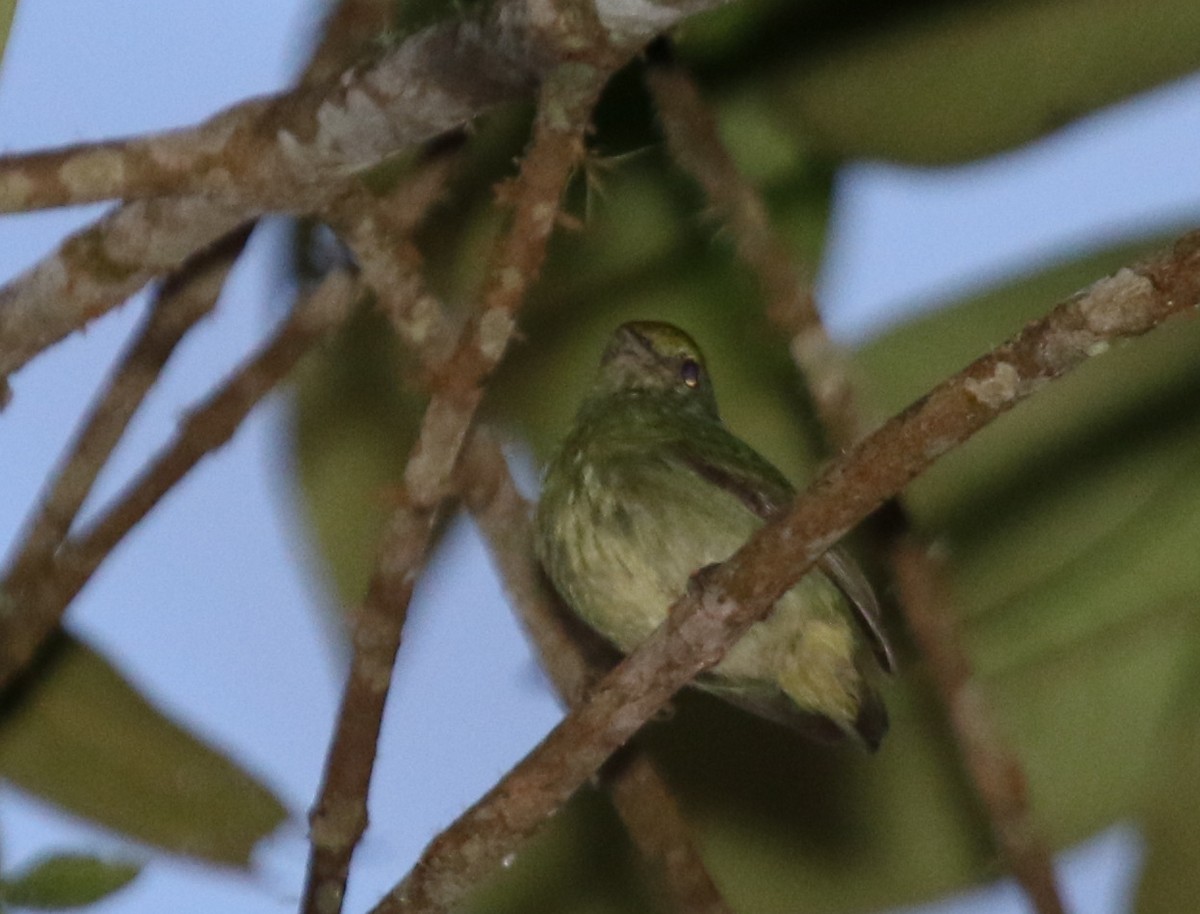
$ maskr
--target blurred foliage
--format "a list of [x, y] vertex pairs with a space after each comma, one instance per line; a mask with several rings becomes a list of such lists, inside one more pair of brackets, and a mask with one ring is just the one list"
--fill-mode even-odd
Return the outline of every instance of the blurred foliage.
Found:
[[908, 3], [760, 0], [697, 18], [682, 30], [682, 46], [718, 96], [739, 91], [753, 93], [797, 146], [844, 158], [877, 157], [917, 163], [942, 163], [980, 157], [1032, 140], [1101, 106], [1195, 70], [1200, 36], [1200, 7], [1188, 0], [1153, 0], [1135, 5], [1115, 0], [976, 0], [969, 2], [918, 0]]
[[164, 850], [231, 866], [247, 867], [254, 844], [276, 828], [287, 814], [277, 799], [251, 776], [158, 711], [98, 653], [66, 636], [60, 636], [27, 678], [5, 695], [0, 710], [0, 774], [12, 783], [71, 812]]
[[[1198, 673], [1200, 570], [1188, 546], [1200, 537], [1200, 325], [1180, 324], [1110, 353], [1048, 389], [947, 457], [908, 495], [919, 524], [946, 549], [980, 681], [1028, 769], [1035, 815], [1059, 848], [1119, 820], [1146, 822], [1149, 854], [1143, 909], [1158, 914], [1195, 889], [1197, 781], [1200, 717], [1186, 699]], [[881, 4], [757, 0], [693, 20], [680, 32], [680, 57], [696, 70], [738, 164], [763, 192], [774, 223], [802, 263], [818, 264], [837, 163], [860, 155], [934, 164], [995, 153], [1200, 64], [1200, 6], [1180, 0], [1131, 5], [1110, 1]], [[653, 725], [643, 737], [677, 787], [715, 876], [736, 911], [858, 911], [924, 900], [1002, 873], [918, 659], [909, 657], [889, 696], [894, 727], [877, 758], [814, 745], [699, 695], [681, 695], [673, 721]], [[809, 409], [784, 345], [765, 320], [753, 278], [737, 263], [721, 228], [704, 219], [705, 200], [666, 157], [636, 63], [612, 82], [597, 113], [592, 159], [569, 193], [567, 207], [584, 228], [556, 235], [544, 274], [522, 316], [522, 332], [490, 389], [485, 412], [544, 457], [566, 427], [611, 328], [630, 317], [664, 319], [684, 325], [705, 347], [727, 422], [797, 480], [817, 464]], [[367, 315], [315, 361], [296, 398], [297, 453], [304, 495], [341, 595], [359, 594], [381, 518], [381, 495], [398, 477], [419, 416], [420, 400], [402, 392], [410, 367]], [[862, 405], [871, 416], [887, 416], [1075, 290], [1132, 259], [1134, 249], [1088, 254], [891, 331], [857, 355]], [[596, 912], [652, 910], [654, 901], [608, 807], [590, 792], [574, 801], [475, 901], [475, 910]], [[485, 118], [450, 195], [420, 236], [432, 286], [460, 317], [477, 293], [501, 222], [488, 189], [511, 172], [527, 135], [527, 105]]]
[[305, 506], [335, 593], [350, 605], [364, 595], [380, 532], [390, 510], [388, 488], [399, 483], [403, 455], [412, 447], [425, 399], [405, 383], [399, 345], [385, 318], [370, 307], [360, 308], [319, 355], [306, 361], [298, 377], [294, 417], [298, 479], [309, 497]]
[[0, 902], [4, 908], [11, 907], [44, 910], [56, 910], [80, 907], [92, 904], [105, 898], [129, 884], [138, 874], [140, 868], [135, 864], [109, 861], [81, 854], [59, 854], [39, 859], [14, 875], [5, 876], [0, 882]]
[[1195, 865], [1200, 847], [1200, 678], [1196, 674], [1200, 667], [1195, 657], [1197, 643], [1192, 641], [1193, 661], [1188, 665], [1193, 677], [1176, 702], [1167, 709], [1166, 724], [1168, 731], [1166, 741], [1154, 763], [1153, 778], [1144, 815], [1139, 819], [1148, 849], [1137, 901], [1137, 910], [1143, 914], [1172, 914], [1193, 909], [1200, 894], [1200, 869]]

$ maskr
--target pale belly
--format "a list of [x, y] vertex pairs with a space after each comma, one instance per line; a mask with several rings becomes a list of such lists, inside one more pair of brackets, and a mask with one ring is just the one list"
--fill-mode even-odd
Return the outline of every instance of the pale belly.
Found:
[[[683, 594], [692, 575], [703, 567], [726, 560], [762, 523], [731, 496], [715, 489], [711, 498], [679, 500], [653, 510], [635, 500], [593, 503], [587, 511], [571, 510], [567, 515], [573, 528], [566, 532], [580, 547], [572, 552], [569, 578], [578, 583], [565, 595], [580, 616], [626, 654], [638, 646], [666, 619], [669, 607]], [[840, 594], [820, 572], [808, 575], [781, 599], [769, 617], [751, 628], [712, 672], [727, 678], [775, 679], [783, 664], [793, 663], [807, 652], [805, 643], [850, 636], [835, 607]]]

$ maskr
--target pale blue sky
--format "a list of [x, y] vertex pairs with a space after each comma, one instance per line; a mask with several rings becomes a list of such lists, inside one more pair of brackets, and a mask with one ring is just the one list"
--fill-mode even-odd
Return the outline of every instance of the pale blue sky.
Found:
[[[289, 496], [286, 456], [278, 445], [282, 419], [278, 401], [258, 412], [226, 450], [207, 460], [114, 555], [72, 610], [72, 627], [103, 649], [166, 708], [259, 773], [299, 814], [314, 794], [340, 682], [337, 661], [324, 642], [302, 526]], [[864, 163], [847, 169], [840, 180], [831, 253], [820, 280], [833, 332], [847, 341], [1034, 259], [1200, 218], [1200, 78], [1193, 78], [1093, 116], [1033, 146], [986, 162], [953, 169], [919, 170]], [[458, 525], [433, 563], [414, 610], [385, 727], [372, 807], [373, 829], [358, 856], [347, 911], [362, 910], [401, 874], [427, 841], [526, 751], [558, 718], [468, 525]], [[315, 8], [308, 2], [158, 4], [121, 0], [95, 4], [22, 0], [0, 82], [0, 151], [21, 150], [186, 124], [238, 99], [285, 85], [303, 55]], [[43, 356], [14, 379], [14, 402], [0, 417], [0, 544], [8, 545], [79, 414], [141, 309], [141, 299]], [[217, 314], [188, 338], [101, 482], [106, 497], [172, 429], [181, 408], [211, 385], [253, 345], [283, 306], [271, 263], [279, 238], [266, 231], [255, 237], [256, 256], [240, 268]], [[263, 848], [256, 878], [232, 878], [176, 861], [155, 859], [137, 883], [97, 911], [278, 912], [294, 910], [304, 859], [303, 831], [295, 826]], [[1116, 914], [1136, 862], [1136, 836], [1118, 829], [1070, 857], [1066, 877], [1081, 914]], [[116, 841], [9, 790], [0, 801], [0, 821], [6, 862], [63, 846], [112, 848]], [[52, 248], [60, 237], [99, 209], [0, 218], [0, 277], [8, 278]], [[1014, 914], [1022, 908], [1004, 885], [927, 911]]]

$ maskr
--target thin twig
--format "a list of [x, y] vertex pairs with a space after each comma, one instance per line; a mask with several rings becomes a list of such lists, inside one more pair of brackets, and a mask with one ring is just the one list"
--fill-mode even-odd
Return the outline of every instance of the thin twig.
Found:
[[515, 203], [511, 225], [501, 243], [479, 314], [461, 333], [456, 349], [434, 379], [434, 391], [404, 473], [400, 502], [383, 535], [367, 596], [355, 620], [354, 654], [317, 802], [310, 815], [312, 847], [302, 907], [306, 914], [336, 914], [341, 908], [352, 855], [367, 825], [367, 799], [380, 726], [413, 585], [435, 528], [453, 488], [451, 476], [482, 395], [482, 384], [504, 354], [515, 327], [515, 315], [541, 266], [564, 188], [583, 151], [583, 138], [592, 107], [607, 75], [592, 68], [569, 67], [552, 74], [543, 88], [532, 143], [522, 162], [513, 195]]
[[667, 621], [627, 658], [523, 760], [428, 846], [415, 867], [372, 910], [372, 914], [448, 911], [461, 902], [467, 892], [527, 838], [677, 691], [698, 673], [718, 662], [725, 651], [793, 585], [829, 547], [940, 457], [1052, 379], [1105, 350], [1114, 340], [1143, 334], [1167, 318], [1200, 306], [1200, 232], [1194, 232], [1155, 258], [1095, 283], [934, 389], [831, 464], [790, 509], [760, 528], [732, 558], [696, 584], [670, 608]]
[[427, 371], [445, 359], [454, 340], [451, 325], [443, 305], [426, 288], [421, 268], [423, 259], [412, 238], [412, 232], [441, 195], [457, 160], [451, 153], [455, 147], [442, 146], [431, 152], [431, 157], [422, 169], [383, 197], [378, 198], [356, 189], [332, 201], [322, 215], [353, 253], [365, 283], [375, 292], [380, 307], [395, 332]]
[[987, 815], [994, 836], [1008, 867], [1039, 914], [1062, 914], [1066, 909], [1056, 883], [1052, 855], [1032, 815], [1024, 765], [1001, 736], [990, 704], [976, 681], [966, 650], [957, 607], [949, 591], [944, 568], [938, 564], [896, 505], [888, 513], [896, 528], [888, 542], [888, 558], [907, 623], [927, 666], [939, 699], [944, 708], [970, 779]]
[[720, 136], [717, 123], [690, 76], [672, 60], [669, 42], [661, 38], [651, 46], [646, 77], [672, 157], [701, 185], [716, 216], [728, 224], [738, 254], [760, 282], [767, 302], [767, 318], [788, 337], [790, 349], [806, 382], [820, 419], [836, 447], [845, 447], [862, 434], [854, 406], [849, 359], [829, 338], [822, 322], [809, 283], [801, 276], [790, 250], [773, 229], [763, 199], [741, 173]]
[[[532, 506], [519, 494], [498, 444], [481, 428], [471, 436], [459, 470], [462, 496], [484, 534], [509, 598], [535, 647], [540, 661], [568, 708], [583, 701], [588, 690], [608, 668], [590, 657], [564, 616], [539, 569], [533, 551]], [[683, 914], [732, 914], [703, 862], [672, 793], [646, 752], [634, 744], [605, 773], [605, 786], [636, 848], [659, 878], [675, 910]]]
[[200, 459], [229, 440], [252, 408], [289, 373], [301, 356], [345, 317], [355, 296], [358, 285], [343, 272], [329, 276], [295, 311], [265, 346], [212, 395], [187, 415], [174, 438], [96, 521], [60, 548], [44, 572], [21, 581], [21, 591], [5, 594], [11, 611], [0, 614], [0, 691], [24, 670], [59, 623], [65, 608], [118, 543]]
[[[1023, 765], [999, 734], [988, 702], [975, 682], [945, 575], [915, 531], [905, 508], [896, 500], [886, 508], [885, 551], [898, 591], [898, 603], [926, 661], [970, 779], [986, 811], [996, 843], [1012, 871], [1040, 914], [1060, 914], [1065, 909], [1055, 883], [1052, 856], [1032, 818]], [[721, 140], [713, 117], [688, 74], [672, 63], [664, 40], [657, 43], [648, 79], [673, 155], [701, 184], [715, 209], [731, 228], [739, 255], [758, 276], [768, 298], [768, 317], [790, 340], [790, 348], [811, 393], [819, 417], [834, 448], [849, 447], [865, 429], [855, 403], [849, 359], [828, 337], [809, 288], [795, 267], [787, 247], [773, 232], [761, 196], [739, 171]]]
[[120, 438], [182, 337], [214, 307], [230, 270], [249, 236], [246, 228], [226, 236], [220, 243], [188, 261], [159, 291], [135, 337], [94, 402], [23, 532], [0, 588], [12, 595], [22, 590], [21, 580], [42, 569], [65, 540], [85, 499]]
[[[322, 783], [310, 814], [310, 856], [300, 910], [314, 914], [334, 914], [341, 909], [352, 856], [367, 825], [367, 800], [378, 735], [412, 590], [443, 509], [439, 501], [417, 503], [403, 490], [381, 537], [367, 595], [352, 621], [354, 654], [328, 753]], [[428, 358], [427, 341], [411, 329], [427, 323], [436, 330], [444, 323], [438, 303], [424, 294], [413, 260], [389, 256], [391, 245], [408, 252], [411, 233], [443, 191], [453, 163], [448, 156], [435, 156], [426, 166], [381, 200], [367, 199], [364, 193], [352, 192], [334, 201], [326, 215], [353, 249], [367, 285], [371, 287], [403, 339], [413, 345], [417, 358]]]

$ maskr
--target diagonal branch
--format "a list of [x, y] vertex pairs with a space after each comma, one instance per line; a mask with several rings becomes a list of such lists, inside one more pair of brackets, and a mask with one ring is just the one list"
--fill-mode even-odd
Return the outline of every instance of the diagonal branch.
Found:
[[458, 164], [454, 146], [440, 146], [420, 172], [406, 180], [401, 187], [379, 199], [357, 189], [333, 201], [322, 214], [325, 220], [351, 251], [366, 283], [375, 293], [380, 307], [400, 340], [407, 345], [425, 370], [430, 371], [445, 358], [454, 342], [451, 323], [441, 303], [426, 288], [421, 270], [422, 258], [411, 235], [429, 209], [442, 194], [452, 171]]
[[174, 440], [163, 450], [100, 517], [76, 537], [67, 541], [41, 573], [20, 581], [19, 590], [0, 592], [12, 611], [0, 613], [0, 691], [9, 685], [27, 666], [58, 625], [67, 606], [120, 541], [199, 460], [229, 440], [250, 410], [292, 370], [301, 356], [344, 318], [356, 297], [357, 286], [344, 272], [331, 275], [302, 303], [262, 349], [226, 382], [183, 420]]
[[352, 856], [367, 824], [367, 795], [393, 667], [416, 577], [453, 488], [451, 476], [482, 396], [482, 384], [501, 359], [515, 328], [515, 315], [541, 267], [564, 188], [584, 149], [583, 139], [593, 105], [608, 75], [591, 67], [566, 67], [552, 74], [543, 88], [532, 143], [523, 161], [513, 194], [515, 206], [510, 228], [502, 240], [479, 313], [461, 333], [455, 350], [433, 377], [433, 393], [405, 471], [399, 505], [385, 529], [367, 596], [355, 620], [354, 655], [317, 801], [310, 816], [312, 846], [302, 908], [308, 914], [335, 914], [340, 911]]
[[[540, 654], [542, 663], [569, 704], [581, 699], [588, 684], [598, 678], [603, 668], [589, 665], [579, 643], [563, 625], [562, 617], [556, 614], [533, 557], [527, 503], [517, 494], [500, 450], [478, 431], [470, 439], [454, 485], [464, 494], [489, 539], [515, 605]], [[409, 236], [416, 222], [412, 196], [393, 194], [383, 201], [364, 201], [353, 195], [338, 201], [327, 217], [354, 253], [366, 282], [374, 289], [398, 336], [412, 349], [427, 370], [440, 362], [451, 328], [441, 304], [426, 290], [420, 270], [420, 255]], [[642, 753], [634, 753], [609, 785], [622, 815], [636, 822], [630, 831], [643, 853], [670, 888], [680, 911], [729, 914], [687, 833], [685, 825], [665, 785]]]
[[[347, 305], [338, 298], [346, 290], [344, 277], [325, 285], [296, 309], [268, 346], [204, 406], [193, 412], [191, 428], [221, 433], [203, 442], [182, 434], [128, 493], [127, 502], [115, 506], [83, 545], [63, 542], [99, 472], [179, 340], [195, 322], [211, 310], [253, 227], [249, 222], [184, 262], [163, 284], [138, 337], [126, 353], [103, 395], [98, 397], [67, 458], [48, 490], [0, 585], [0, 595], [14, 610], [0, 624], [15, 653], [0, 660], [0, 683], [10, 682], [26, 664], [71, 600], [116, 543], [197, 460], [231, 434], [253, 403], [285, 374], [321, 330], [322, 322], [336, 322]], [[68, 308], [86, 306], [92, 290], [88, 270], [99, 283], [144, 282], [147, 277], [136, 265], [148, 252], [159, 258], [154, 269], [164, 268], [234, 218], [230, 211], [199, 209], [200, 215], [213, 215], [216, 221], [186, 227], [172, 225], [171, 219], [189, 214], [188, 200], [176, 206], [126, 206], [64, 245], [59, 254], [33, 271], [31, 285], [48, 295], [61, 285]], [[359, 46], [386, 24], [387, 0], [345, 0], [335, 9], [301, 83], [333, 65], [345, 46]], [[0, 335], [24, 318], [44, 332], [37, 314], [16, 307], [22, 301], [0, 294]], [[136, 226], [150, 226], [152, 241], [164, 227], [163, 245], [147, 247]], [[60, 559], [73, 557], [76, 565], [64, 573]], [[119, 260], [126, 254], [133, 256], [127, 271]], [[82, 302], [65, 292], [82, 293]], [[67, 267], [74, 259], [80, 270]], [[0, 356], [12, 355], [0, 346]]]
[[67, 239], [57, 250], [33, 267], [0, 288], [0, 408], [7, 400], [7, 377], [45, 349], [127, 299], [153, 279], [180, 268], [191, 254], [208, 246], [255, 214], [237, 206], [223, 205], [197, 199], [138, 202], [120, 207]]
[[[942, 570], [912, 527], [911, 520], [898, 500], [884, 507], [885, 549], [905, 618], [930, 671], [971, 782], [987, 814], [994, 837], [1013, 874], [1041, 914], [1056, 914], [1065, 910], [1055, 882], [1052, 856], [1032, 818], [1023, 765], [1001, 737], [988, 703], [975, 684], [958, 617]], [[791, 350], [811, 393], [821, 422], [834, 447], [847, 447], [860, 436], [863, 426], [855, 405], [848, 358], [828, 337], [807, 285], [796, 271], [787, 248], [773, 233], [762, 199], [740, 173], [720, 138], [716, 124], [690, 77], [681, 69], [672, 65], [665, 40], [656, 43], [648, 78], [673, 155], [702, 186], [716, 210], [732, 229], [739, 255], [758, 276], [768, 299], [768, 317], [790, 339]]]
[[[257, 209], [238, 203], [221, 203], [199, 197], [134, 202], [118, 207], [94, 223], [69, 237], [58, 249], [29, 270], [0, 287], [0, 409], [8, 399], [7, 378], [44, 349], [126, 300], [149, 282], [180, 267], [191, 254], [205, 248], [243, 222], [261, 214]], [[330, 16], [325, 33], [300, 80], [300, 87], [312, 86], [348, 65], [347, 48], [358, 50], [386, 26], [390, 12], [388, 0], [343, 0]]]
[[767, 317], [789, 339], [789, 347], [811, 394], [818, 416], [836, 447], [845, 447], [862, 434], [855, 408], [848, 358], [827, 335], [809, 284], [796, 267], [791, 250], [773, 230], [764, 201], [741, 173], [720, 136], [717, 122], [688, 73], [673, 62], [670, 45], [664, 38], [651, 45], [646, 76], [672, 158], [685, 169], [702, 188], [715, 214], [730, 228], [737, 254], [756, 275], [767, 301]]
[[369, 168], [402, 149], [458, 128], [492, 106], [528, 96], [559, 64], [582, 60], [611, 70], [610, 54], [617, 49], [626, 60], [647, 40], [681, 20], [687, 14], [720, 5], [728, 0], [700, 0], [633, 3], [628, 0], [601, 0], [561, 13], [551, 4], [501, 0], [482, 15], [442, 22], [416, 32], [374, 60], [306, 90], [242, 102], [193, 127], [146, 136], [0, 158], [0, 213], [115, 199], [133, 200], [168, 195], [200, 195], [243, 203], [252, 200], [268, 208], [284, 206], [300, 187], [343, 177]]
[[428, 846], [413, 870], [376, 905], [371, 914], [447, 911], [550, 816], [683, 685], [712, 664], [805, 573], [829, 547], [940, 457], [1049, 381], [1108, 348], [1113, 341], [1143, 334], [1170, 316], [1200, 307], [1200, 230], [1182, 238], [1172, 250], [1092, 285], [937, 387], [828, 466], [789, 510], [766, 524], [735, 555], [674, 604], [665, 623], [591, 692], [588, 701], [574, 710], [517, 766]]
[[44, 571], [65, 539], [96, 479], [180, 340], [202, 318], [213, 309], [231, 269], [249, 236], [246, 228], [226, 236], [212, 248], [193, 258], [160, 289], [137, 335], [114, 370], [103, 392], [97, 397], [54, 477], [49, 482], [34, 515], [30, 519], [3, 580], [2, 589], [11, 594], [22, 590], [21, 581]]
[[[539, 656], [539, 660], [568, 706], [577, 706], [608, 667], [589, 656], [574, 630], [569, 627], [533, 556], [532, 508], [517, 490], [498, 444], [483, 430], [474, 431], [459, 469], [463, 497], [485, 536], [512, 603]], [[672, 793], [646, 752], [633, 744], [606, 773], [605, 786], [635, 846], [662, 883], [679, 914], [732, 914], [707, 870]]]

